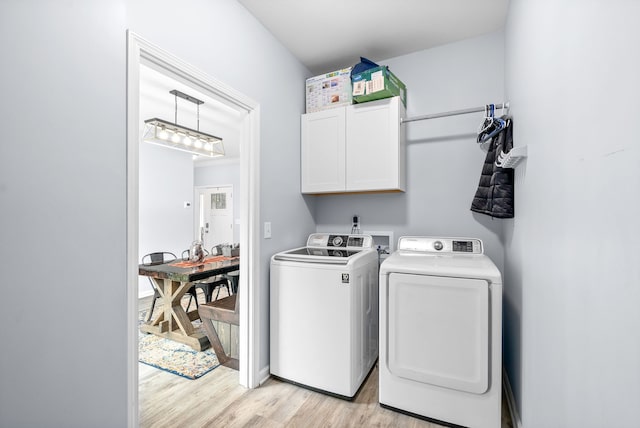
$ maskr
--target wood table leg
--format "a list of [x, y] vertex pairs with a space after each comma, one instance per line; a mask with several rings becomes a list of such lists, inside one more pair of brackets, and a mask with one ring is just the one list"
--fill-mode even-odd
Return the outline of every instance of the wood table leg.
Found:
[[142, 324], [140, 328], [142, 332], [153, 334], [186, 344], [196, 350], [201, 351], [207, 349], [210, 345], [209, 341], [205, 333], [199, 332], [195, 330], [191, 322], [199, 317], [196, 309], [187, 313], [181, 305], [182, 298], [192, 285], [192, 283], [183, 283], [176, 281], [158, 279], [154, 278], [160, 292], [163, 309], [155, 319], [148, 323]]

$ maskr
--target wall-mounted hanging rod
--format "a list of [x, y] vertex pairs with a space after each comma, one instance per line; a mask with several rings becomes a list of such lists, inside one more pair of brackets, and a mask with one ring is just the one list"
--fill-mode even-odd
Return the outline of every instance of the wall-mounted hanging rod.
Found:
[[[401, 124], [403, 123], [424, 120], [452, 116], [472, 113], [479, 112], [484, 112], [486, 109], [486, 105], [481, 107], [471, 108], [440, 113], [419, 116], [408, 118], [401, 118]], [[495, 109], [509, 108], [509, 103], [504, 103], [494, 104]]]

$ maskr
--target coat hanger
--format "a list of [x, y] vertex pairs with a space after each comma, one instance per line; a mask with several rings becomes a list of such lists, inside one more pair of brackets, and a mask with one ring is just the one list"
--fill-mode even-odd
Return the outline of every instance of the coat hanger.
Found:
[[507, 123], [504, 119], [500, 118], [494, 118], [494, 125], [493, 127], [488, 134], [484, 137], [483, 141], [489, 140], [495, 136], [500, 132], [506, 128], [507, 124]]
[[488, 115], [482, 125], [482, 130], [478, 134], [477, 141], [479, 144], [487, 141], [492, 138], [496, 135], [506, 127], [506, 122], [504, 119], [495, 117], [495, 104], [491, 104], [485, 107], [487, 112], [488, 110]]
[[478, 136], [479, 136], [489, 128], [492, 124], [493, 120], [490, 105], [485, 105], [485, 114], [482, 122], [479, 127], [477, 132]]

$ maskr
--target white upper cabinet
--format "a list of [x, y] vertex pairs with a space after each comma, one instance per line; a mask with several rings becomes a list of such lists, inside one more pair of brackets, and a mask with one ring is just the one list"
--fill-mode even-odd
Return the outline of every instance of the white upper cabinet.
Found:
[[399, 121], [406, 112], [398, 96], [397, 97], [343, 107], [302, 115], [302, 193], [376, 192], [387, 191], [406, 191], [405, 164], [405, 133]]

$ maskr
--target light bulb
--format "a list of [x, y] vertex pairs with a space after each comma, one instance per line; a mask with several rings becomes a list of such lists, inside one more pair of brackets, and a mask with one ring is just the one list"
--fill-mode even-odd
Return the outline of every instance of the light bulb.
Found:
[[174, 133], [171, 138], [171, 141], [175, 143], [179, 143], [180, 141], [180, 136], [176, 133]]
[[169, 136], [168, 132], [163, 128], [162, 128], [158, 135], [160, 139], [167, 140]]
[[191, 138], [188, 137], [190, 136], [185, 136], [183, 140], [182, 141], [184, 145], [189, 146], [190, 146], [192, 142]]
[[205, 147], [205, 150], [210, 151], [212, 151], [212, 144], [209, 142], [207, 142], [204, 147]]
[[197, 149], [198, 147], [198, 149], [202, 148], [202, 140], [198, 139], [197, 139], [194, 144]]

